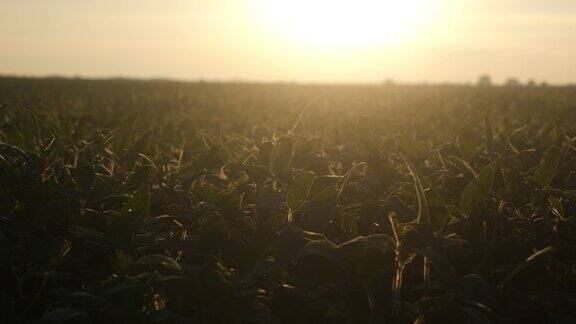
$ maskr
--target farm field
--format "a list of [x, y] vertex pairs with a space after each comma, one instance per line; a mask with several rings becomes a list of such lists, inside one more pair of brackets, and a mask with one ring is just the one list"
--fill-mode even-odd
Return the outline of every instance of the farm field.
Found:
[[0, 84], [0, 322], [83, 323], [479, 323], [568, 323], [576, 320], [576, 87], [487, 87], [448, 85], [319, 85], [109, 80], [3, 78]]

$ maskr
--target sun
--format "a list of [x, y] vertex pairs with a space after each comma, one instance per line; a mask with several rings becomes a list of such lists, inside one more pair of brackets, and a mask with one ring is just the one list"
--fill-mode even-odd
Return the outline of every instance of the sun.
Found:
[[343, 47], [388, 45], [408, 41], [416, 37], [426, 22], [434, 16], [434, 0], [308, 0], [261, 0], [261, 10], [270, 29], [279, 36], [308, 45], [313, 45], [321, 47]]

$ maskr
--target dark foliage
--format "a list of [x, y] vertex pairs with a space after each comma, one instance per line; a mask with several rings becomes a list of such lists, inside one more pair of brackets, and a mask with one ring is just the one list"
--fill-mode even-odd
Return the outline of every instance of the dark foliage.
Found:
[[576, 322], [576, 147], [576, 89], [570, 88], [425, 86], [321, 86], [185, 83], [159, 81], [31, 79], [2, 78], [0, 86], [0, 322], [79, 323], [383, 323], [467, 323]]

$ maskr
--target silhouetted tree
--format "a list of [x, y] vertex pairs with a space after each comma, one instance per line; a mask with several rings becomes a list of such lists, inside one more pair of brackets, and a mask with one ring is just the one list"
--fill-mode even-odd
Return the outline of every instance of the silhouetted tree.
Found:
[[480, 76], [477, 82], [477, 86], [484, 87], [488, 87], [492, 85], [490, 76], [486, 74]]
[[528, 87], [536, 87], [537, 84], [536, 83], [533, 79], [529, 79], [526, 85]]
[[509, 87], [517, 87], [521, 86], [521, 83], [517, 80], [519, 79], [513, 78], [508, 78], [504, 84], [504, 86]]

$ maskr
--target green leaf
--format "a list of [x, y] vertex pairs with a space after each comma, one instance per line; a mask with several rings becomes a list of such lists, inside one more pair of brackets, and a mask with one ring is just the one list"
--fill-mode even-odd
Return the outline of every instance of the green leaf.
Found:
[[346, 260], [348, 263], [353, 264], [358, 263], [360, 259], [365, 257], [368, 249], [374, 249], [384, 251], [393, 251], [395, 247], [395, 242], [393, 238], [385, 234], [373, 234], [365, 236], [360, 236], [342, 243], [338, 245], [335, 251], [338, 258]]
[[111, 140], [111, 150], [117, 155], [121, 155], [124, 151], [133, 133], [138, 116], [137, 112], [134, 112], [127, 115], [119, 126], [117, 127]]
[[523, 262], [516, 267], [514, 271], [513, 271], [505, 278], [499, 283], [496, 289], [499, 290], [507, 286], [516, 277], [521, 273], [526, 271], [533, 267], [535, 264], [540, 263], [556, 251], [554, 247], [549, 246], [536, 252], [529, 257]]
[[396, 136], [395, 139], [400, 152], [412, 158], [414, 158], [421, 155], [422, 148], [421, 143], [416, 140], [408, 134], [404, 133]]
[[144, 219], [148, 217], [149, 213], [150, 203], [149, 191], [147, 187], [144, 187], [134, 193], [132, 197], [127, 203], [121, 211], [120, 217], [127, 217], [131, 218], [134, 223], [137, 224], [141, 223]]
[[355, 278], [366, 280], [380, 273], [383, 266], [382, 262], [387, 252], [391, 253], [395, 248], [395, 243], [393, 238], [385, 234], [372, 234], [365, 236], [359, 236], [353, 239], [339, 245], [334, 252], [334, 255], [343, 267], [353, 271]]
[[461, 278], [455, 282], [453, 282], [453, 290], [461, 297], [468, 300], [484, 304], [488, 301], [492, 293], [492, 289], [487, 281], [481, 276], [477, 274], [470, 274]]
[[126, 184], [126, 189], [131, 191], [136, 190], [142, 187], [146, 183], [153, 168], [154, 167], [146, 165], [139, 168], [128, 176]]
[[488, 195], [491, 189], [498, 164], [495, 161], [483, 167], [477, 178], [470, 183], [463, 191], [460, 198], [460, 207], [463, 213], [469, 214], [478, 207]]
[[445, 204], [443, 199], [437, 191], [431, 188], [427, 188], [429, 189], [424, 190], [424, 193], [429, 207], [445, 207]]
[[151, 140], [154, 131], [150, 131], [145, 134], [131, 147], [130, 151], [132, 154], [145, 153], [148, 146]]
[[551, 146], [546, 152], [543, 157], [538, 168], [535, 171], [534, 177], [537, 184], [544, 188], [548, 187], [552, 182], [554, 177], [557, 172], [560, 163], [561, 157], [561, 150], [555, 146]]
[[338, 198], [340, 198], [341, 197], [345, 187], [346, 187], [350, 180], [353, 173], [358, 169], [366, 164], [365, 162], [361, 162], [351, 167], [350, 169], [345, 175], [339, 187], [338, 194]]
[[115, 215], [112, 219], [106, 232], [106, 236], [107, 240], [113, 247], [120, 248], [124, 248], [129, 246], [133, 243], [135, 236], [136, 229], [136, 225], [134, 220], [126, 216], [120, 215]]
[[457, 140], [458, 146], [460, 150], [464, 157], [469, 158], [473, 156], [477, 150], [478, 146], [482, 145], [482, 139], [469, 128], [467, 127], [463, 127], [457, 136]]
[[294, 210], [298, 208], [305, 202], [308, 197], [314, 178], [314, 173], [309, 171], [299, 176], [295, 181], [289, 188], [287, 194], [287, 203], [290, 208]]
[[293, 152], [293, 144], [292, 139], [286, 137], [282, 137], [274, 146], [271, 151], [270, 155], [269, 166], [272, 173], [277, 176], [283, 172], [287, 169], [291, 161]]
[[548, 201], [550, 205], [551, 210], [559, 217], [563, 220], [565, 219], [565, 212], [563, 204], [563, 200], [564, 199], [553, 196], [548, 196]]
[[135, 262], [135, 265], [140, 266], [149, 266], [147, 267], [161, 266], [173, 270], [177, 270], [177, 271], [181, 270], [181, 266], [179, 265], [177, 261], [172, 258], [162, 255], [154, 254], [156, 255], [147, 255], [141, 258]]
[[60, 151], [63, 153], [66, 146], [60, 134], [55, 128], [51, 128], [51, 132], [54, 137], [57, 146]]
[[342, 176], [330, 175], [327, 175], [323, 176], [317, 176], [315, 177], [311, 188], [310, 191], [311, 196], [314, 196], [318, 194], [327, 188], [331, 186], [336, 186], [340, 183], [341, 183], [343, 178]]
[[423, 191], [429, 208], [430, 213], [430, 222], [434, 227], [436, 232], [442, 231], [441, 230], [451, 218], [449, 208], [445, 205], [443, 197], [434, 189], [430, 188]]
[[313, 197], [312, 200], [318, 202], [322, 202], [327, 201], [337, 196], [338, 190], [338, 186], [336, 185], [332, 185], [325, 188]]
[[115, 269], [121, 273], [124, 274], [129, 274], [134, 263], [134, 260], [131, 254], [126, 254], [121, 250], [116, 250], [114, 254], [111, 257], [111, 262]]
[[308, 243], [300, 250], [294, 258], [294, 264], [300, 276], [308, 281], [319, 283], [323, 283], [346, 282], [345, 272], [346, 271], [338, 261], [334, 253], [338, 247], [331, 242], [326, 240], [316, 240]]
[[3, 126], [2, 134], [4, 135], [4, 141], [7, 143], [22, 149], [26, 148], [25, 147], [25, 138], [20, 130], [17, 126], [9, 124]]
[[230, 237], [230, 229], [228, 223], [224, 217], [218, 212], [211, 212], [206, 218], [204, 222], [200, 228], [198, 232], [199, 238], [201, 242], [209, 242], [209, 246], [210, 245], [214, 246], [216, 243], [228, 240]]
[[118, 248], [125, 247], [131, 244], [134, 240], [135, 235], [138, 228], [149, 215], [150, 203], [149, 190], [147, 187], [143, 187], [135, 192], [118, 214], [113, 217], [106, 235], [114, 247]]
[[273, 147], [272, 143], [268, 141], [265, 141], [261, 143], [258, 152], [256, 156], [257, 156], [258, 163], [265, 165], [269, 165], [269, 158]]
[[108, 242], [106, 239], [104, 234], [100, 232], [91, 229], [78, 226], [72, 226], [70, 229], [71, 234], [75, 237], [93, 246], [104, 248], [108, 248]]
[[434, 231], [435, 231], [435, 227], [430, 224], [411, 222], [413, 223], [398, 224], [397, 232], [400, 234], [401, 241], [403, 245], [408, 248], [414, 249], [421, 248], [426, 248], [432, 245], [436, 239]]
[[28, 131], [24, 134], [27, 138], [27, 143], [30, 145], [34, 144], [38, 141], [40, 133], [40, 128], [37, 117], [36, 116], [33, 111], [25, 108], [23, 110], [26, 114], [28, 127], [30, 127]]
[[260, 165], [241, 164], [240, 167], [247, 175], [251, 180], [257, 183], [262, 183], [269, 179], [272, 176], [268, 167]]
[[[464, 306], [459, 308], [462, 312], [466, 314], [469, 319], [473, 320], [474, 323], [481, 324], [489, 324], [494, 322], [486, 315], [487, 312], [482, 308], [475, 305], [477, 307]], [[482, 304], [477, 304], [480, 305]]]
[[358, 222], [358, 218], [360, 218], [355, 214], [358, 212], [347, 212], [349, 213], [344, 213], [342, 216], [342, 222], [341, 220], [342, 227], [346, 232], [349, 237], [355, 237], [359, 236]]

